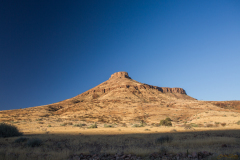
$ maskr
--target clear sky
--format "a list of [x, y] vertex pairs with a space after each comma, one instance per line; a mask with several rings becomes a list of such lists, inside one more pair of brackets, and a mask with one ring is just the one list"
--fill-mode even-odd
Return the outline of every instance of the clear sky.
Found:
[[37, 1], [25, 0], [0, 0], [0, 110], [24, 108], [49, 104], [71, 98], [88, 90], [109, 79], [112, 74], [119, 71], [127, 71], [130, 77], [140, 82], [162, 87], [180, 87], [185, 89], [187, 94], [199, 100], [213, 100], [217, 101], [230, 100], [240, 100], [240, 62], [240, 0], [234, 0], [123, 0], [73, 0], [65, 1], [41, 0]]

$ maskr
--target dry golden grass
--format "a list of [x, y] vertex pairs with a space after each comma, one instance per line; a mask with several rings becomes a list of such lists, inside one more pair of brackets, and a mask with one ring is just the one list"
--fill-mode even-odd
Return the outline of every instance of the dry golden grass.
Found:
[[[73, 155], [96, 153], [100, 154], [103, 153], [113, 154], [123, 152], [126, 154], [134, 154], [147, 158], [146, 156], [154, 152], [160, 152], [162, 147], [165, 147], [168, 153], [174, 154], [180, 152], [184, 153], [188, 151], [189, 152], [207, 151], [220, 154], [224, 153], [233, 154], [239, 151], [240, 147], [239, 130], [233, 130], [195, 131], [188, 132], [180, 131], [180, 128], [173, 127], [155, 127], [151, 128], [151, 131], [159, 130], [158, 132], [150, 133], [144, 130], [149, 127], [142, 127], [134, 132], [130, 129], [121, 128], [121, 131], [118, 131], [119, 128], [108, 129], [104, 128], [91, 129], [91, 131], [79, 130], [79, 133], [70, 131], [61, 133], [62, 132], [51, 134], [51, 132], [48, 134], [26, 134], [22, 136], [30, 139], [37, 138], [43, 141], [39, 147], [30, 147], [26, 146], [27, 142], [17, 143], [13, 142], [19, 137], [5, 138], [1, 138], [0, 141], [1, 146], [0, 153], [0, 159], [16, 159], [20, 160], [35, 159], [43, 159], [66, 160]], [[172, 142], [160, 144], [156, 143], [157, 138], [167, 135], [173, 138]], [[174, 128], [178, 131], [176, 133], [169, 132]], [[226, 144], [228, 147], [222, 149], [222, 144]]]

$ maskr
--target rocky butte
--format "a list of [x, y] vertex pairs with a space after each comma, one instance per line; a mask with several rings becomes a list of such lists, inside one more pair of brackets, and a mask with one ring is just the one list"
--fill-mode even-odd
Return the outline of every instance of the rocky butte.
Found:
[[81, 94], [82, 96], [95, 93], [102, 94], [104, 94], [117, 89], [122, 88], [130, 89], [133, 91], [139, 92], [142, 89], [153, 89], [159, 91], [163, 93], [173, 93], [186, 94], [185, 90], [181, 88], [176, 88], [162, 87], [154, 86], [146, 84], [141, 83], [134, 80], [130, 78], [127, 72], [117, 72], [113, 74], [112, 74], [108, 81], [105, 82]]

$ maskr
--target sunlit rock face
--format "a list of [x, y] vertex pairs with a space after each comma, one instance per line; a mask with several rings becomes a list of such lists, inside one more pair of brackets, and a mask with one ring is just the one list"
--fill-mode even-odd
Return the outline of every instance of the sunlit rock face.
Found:
[[117, 72], [113, 74], [112, 74], [110, 78], [110, 79], [117, 78], [127, 78], [131, 79], [128, 74], [127, 72]]

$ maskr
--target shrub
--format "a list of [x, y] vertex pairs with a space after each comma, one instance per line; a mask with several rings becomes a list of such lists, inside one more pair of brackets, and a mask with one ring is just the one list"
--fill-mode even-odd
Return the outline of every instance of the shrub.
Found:
[[36, 138], [37, 139], [32, 139], [28, 140], [27, 145], [30, 147], [37, 147], [41, 145], [42, 143], [42, 141], [40, 139]]
[[189, 124], [185, 124], [183, 125], [184, 129], [188, 130], [189, 128], [190, 130], [193, 129], [191, 125]]
[[75, 104], [80, 102], [80, 100], [76, 99], [75, 99], [71, 101]]
[[92, 97], [94, 99], [96, 99], [100, 96], [97, 94], [93, 94]]
[[209, 127], [213, 127], [213, 124], [208, 124], [205, 126]]
[[84, 125], [80, 123], [79, 124], [75, 124], [72, 126], [77, 127], [82, 127]]
[[162, 144], [166, 142], [169, 143], [173, 140], [173, 137], [166, 135], [168, 136], [162, 136], [156, 139], [155, 142], [157, 144]]
[[240, 121], [239, 120], [236, 124], [240, 125]]
[[40, 117], [49, 117], [51, 115], [47, 114], [43, 114], [45, 115], [40, 115]]
[[28, 140], [29, 139], [25, 137], [21, 137], [19, 138], [14, 141], [15, 143], [19, 143], [24, 142]]
[[93, 124], [87, 128], [97, 128], [97, 124], [95, 124], [97, 123]]
[[127, 125], [128, 124], [124, 123], [123, 122], [122, 127], [127, 127]]
[[199, 127], [197, 124], [193, 123], [191, 123], [190, 126], [193, 127]]
[[133, 127], [144, 127], [145, 124], [143, 123], [139, 124], [135, 124], [131, 126]]
[[221, 124], [223, 127], [226, 126], [226, 123], [221, 123]]
[[64, 124], [60, 124], [60, 126], [66, 126], [68, 124], [66, 123], [62, 123]]
[[168, 117], [164, 120], [169, 121], [173, 121]]
[[171, 120], [172, 121], [170, 118], [166, 118], [165, 120], [161, 120], [160, 123], [161, 126], [172, 126]]
[[104, 127], [107, 128], [114, 128], [114, 126], [110, 124], [111, 125], [104, 124]]
[[48, 127], [51, 127], [51, 125], [48, 125]]
[[3, 123], [1, 123], [0, 126], [0, 137], [5, 137], [3, 138], [8, 137], [20, 136], [22, 135], [17, 128], [16, 126], [15, 128], [15, 126]]
[[145, 121], [143, 120], [141, 120], [140, 123], [140, 127], [143, 127], [147, 125]]

